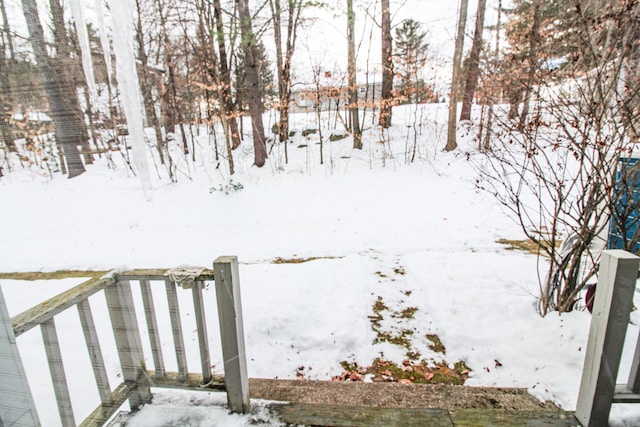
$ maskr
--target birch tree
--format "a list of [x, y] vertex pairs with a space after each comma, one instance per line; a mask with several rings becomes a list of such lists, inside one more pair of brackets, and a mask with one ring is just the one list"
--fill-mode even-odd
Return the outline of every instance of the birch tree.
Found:
[[468, 0], [461, 0], [460, 5], [459, 16], [454, 51], [449, 105], [448, 124], [447, 143], [443, 150], [448, 151], [453, 151], [457, 146], [457, 106], [458, 96], [457, 91], [464, 41], [464, 36], [467, 16]]

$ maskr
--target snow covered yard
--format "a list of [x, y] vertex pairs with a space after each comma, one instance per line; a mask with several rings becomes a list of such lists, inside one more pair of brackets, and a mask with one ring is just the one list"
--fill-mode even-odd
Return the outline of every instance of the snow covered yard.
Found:
[[[174, 150], [178, 170], [178, 183], [170, 183], [163, 171], [153, 178], [150, 200], [146, 200], [139, 182], [114, 154], [115, 170], [103, 159], [78, 178], [48, 180], [30, 170], [18, 169], [0, 179], [1, 271], [51, 271], [60, 269], [169, 268], [184, 265], [209, 266], [218, 255], [237, 255], [239, 259], [249, 377], [329, 379], [342, 372], [341, 361], [367, 367], [380, 357], [400, 365], [410, 352], [428, 363], [464, 361], [471, 370], [466, 385], [524, 387], [542, 400], [552, 400], [569, 411], [575, 407], [590, 319], [584, 311], [541, 318], [535, 310], [538, 291], [536, 257], [508, 249], [496, 240], [523, 238], [518, 226], [505, 215], [490, 195], [475, 189], [475, 174], [464, 153], [476, 146], [469, 137], [455, 153], [441, 154], [446, 110], [441, 106], [426, 106], [426, 118], [416, 138], [416, 162], [409, 162], [415, 137], [408, 125], [414, 116], [409, 107], [396, 110], [397, 125], [384, 138], [374, 126], [365, 132], [363, 151], [352, 151], [350, 138], [329, 143], [327, 129], [323, 145], [325, 165], [319, 165], [319, 135], [295, 136], [289, 147], [289, 164], [285, 164], [282, 144], [274, 145], [267, 167], [254, 169], [248, 140], [235, 154], [236, 174], [228, 177], [223, 158], [218, 169], [211, 151], [212, 142], [203, 131], [198, 140], [195, 163]], [[1, 282], [12, 316], [45, 297], [24, 291], [22, 284]], [[405, 332], [410, 344], [403, 346], [378, 340], [370, 317], [381, 314], [379, 329], [394, 337]], [[629, 408], [617, 407], [613, 417], [621, 425], [637, 425], [633, 414], [622, 416]], [[314, 127], [313, 115], [296, 117], [297, 130]], [[213, 365], [222, 366], [217, 335], [212, 334]], [[439, 336], [447, 352], [435, 351], [427, 334]], [[620, 375], [626, 377], [630, 348]], [[629, 337], [637, 337], [638, 327], [630, 327]], [[378, 300], [387, 308], [374, 311]], [[408, 309], [409, 316], [393, 315]], [[191, 315], [185, 304], [184, 317]]]

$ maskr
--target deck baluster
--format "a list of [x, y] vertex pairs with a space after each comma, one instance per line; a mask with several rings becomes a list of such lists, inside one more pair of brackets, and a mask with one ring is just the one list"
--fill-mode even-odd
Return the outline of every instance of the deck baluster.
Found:
[[166, 370], [165, 372], [164, 360], [161, 347], [161, 343], [159, 335], [153, 298], [149, 281], [144, 279], [140, 281], [141, 296], [143, 301], [145, 316], [149, 338], [154, 364], [156, 378], [161, 378], [165, 376]]
[[180, 314], [179, 305], [176, 290], [176, 286], [174, 281], [168, 280], [166, 282], [166, 290], [173, 337], [176, 357], [177, 361], [179, 378], [186, 380], [188, 375], [188, 371], [186, 357]]
[[192, 290], [195, 316], [197, 327], [202, 373], [202, 381], [204, 385], [210, 382], [212, 378], [210, 356], [208, 342], [208, 336], [206, 324], [202, 290], [204, 286], [204, 281], [195, 281], [192, 286]]
[[129, 281], [117, 281], [115, 285], [108, 287], [105, 291], [107, 298], [107, 303], [113, 329], [124, 380], [129, 383], [136, 383], [136, 388], [129, 398], [130, 406], [134, 409], [151, 400], [151, 394], [149, 388], [139, 332], [130, 285]]
[[79, 313], [81, 324], [87, 347], [98, 390], [102, 404], [107, 405], [112, 404], [113, 399], [101, 349], [97, 334], [93, 317], [88, 299], [85, 299], [77, 304], [77, 308]]
[[75, 427], [75, 421], [71, 405], [71, 401], [65, 373], [58, 339], [55, 324], [55, 320], [52, 318], [41, 324], [41, 330], [46, 354], [58, 408], [62, 425], [65, 427]]

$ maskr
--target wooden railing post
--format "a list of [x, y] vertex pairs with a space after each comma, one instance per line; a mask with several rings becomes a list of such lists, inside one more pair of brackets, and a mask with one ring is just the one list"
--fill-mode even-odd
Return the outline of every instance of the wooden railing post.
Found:
[[229, 407], [232, 412], [239, 413], [247, 413], [249, 409], [249, 389], [245, 349], [241, 303], [237, 256], [224, 256], [216, 259], [213, 264], [215, 280], [217, 301], [224, 365], [225, 382]]
[[39, 426], [40, 424], [35, 405], [27, 380], [24, 368], [18, 350], [15, 336], [3, 294], [0, 288], [0, 408], [0, 425], [9, 426]]
[[609, 414], [614, 396], [617, 376], [628, 323], [633, 302], [633, 297], [640, 264], [640, 258], [630, 253], [620, 250], [607, 250], [602, 253], [600, 262], [599, 275], [582, 377], [575, 415], [584, 427], [607, 427]]

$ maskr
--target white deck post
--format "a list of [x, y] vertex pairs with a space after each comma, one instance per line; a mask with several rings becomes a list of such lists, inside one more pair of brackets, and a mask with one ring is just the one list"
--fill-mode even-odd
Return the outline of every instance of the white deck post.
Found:
[[0, 379], [0, 425], [9, 426], [39, 426], [40, 423], [21, 359], [18, 350], [15, 336], [3, 294], [0, 288]]
[[601, 255], [598, 284], [594, 304], [585, 361], [576, 409], [576, 416], [584, 427], [606, 427], [614, 395], [617, 375], [630, 314], [640, 262], [640, 258], [628, 252], [620, 250], [606, 250]]
[[224, 256], [216, 259], [213, 264], [214, 270], [218, 311], [224, 363], [225, 382], [229, 407], [232, 412], [239, 413], [247, 413], [249, 409], [249, 390], [244, 337], [237, 256]]

